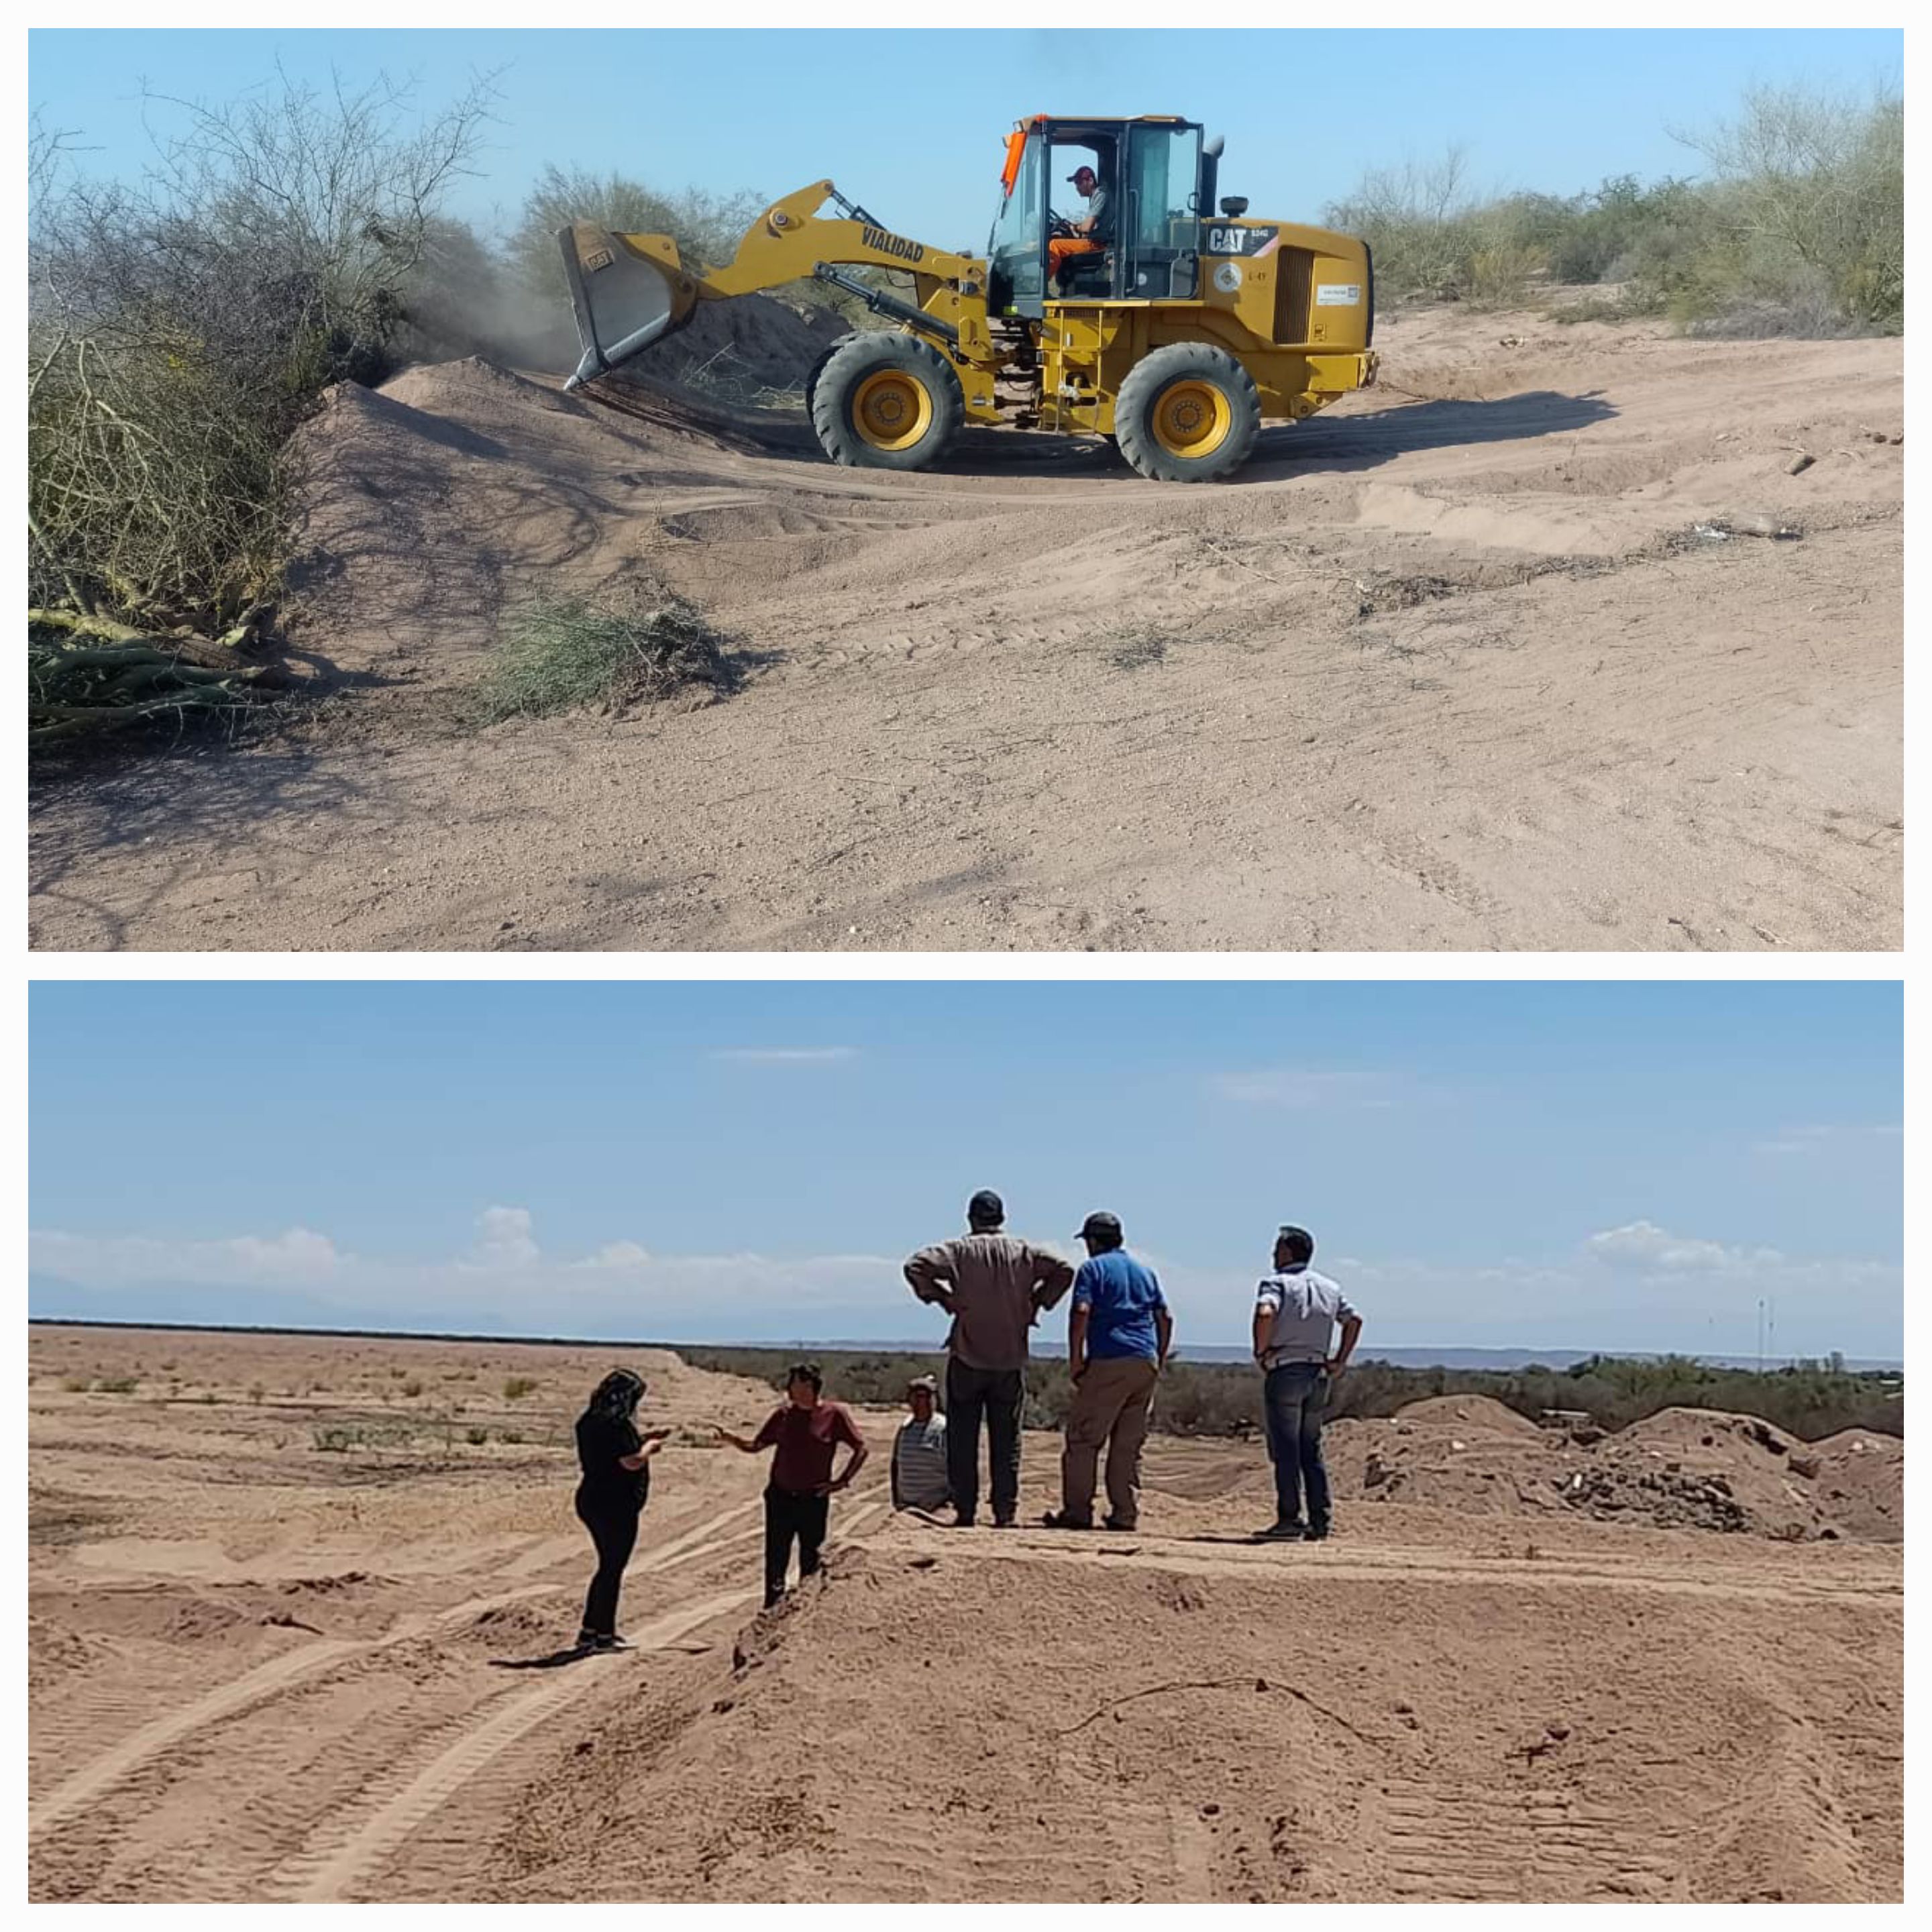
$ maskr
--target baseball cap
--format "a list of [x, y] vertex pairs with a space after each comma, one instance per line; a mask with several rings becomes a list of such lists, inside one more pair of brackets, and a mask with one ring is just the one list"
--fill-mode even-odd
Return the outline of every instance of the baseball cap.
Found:
[[1090, 1236], [1118, 1240], [1122, 1237], [1122, 1226], [1119, 1217], [1110, 1213], [1100, 1211], [1088, 1214], [1078, 1234], [1081, 1238]]
[[1096, 171], [1090, 165], [1083, 164], [1064, 178], [1070, 183], [1076, 182], [1083, 176], [1098, 179]]
[[975, 1192], [968, 1203], [968, 1213], [969, 1222], [1002, 1222], [1005, 1217], [1004, 1203], [997, 1192], [989, 1190], [982, 1190]]
[[927, 1374], [914, 1377], [908, 1384], [908, 1394], [916, 1390], [923, 1390], [936, 1396], [938, 1388], [937, 1379], [932, 1376]]

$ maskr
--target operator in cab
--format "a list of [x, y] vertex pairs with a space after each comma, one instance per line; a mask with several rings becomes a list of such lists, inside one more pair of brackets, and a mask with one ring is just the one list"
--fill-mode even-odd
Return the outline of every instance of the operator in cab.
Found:
[[1049, 284], [1054, 295], [1064, 293], [1060, 280], [1064, 264], [1072, 257], [1100, 253], [1112, 243], [1114, 235], [1112, 196], [1090, 166], [1083, 164], [1067, 178], [1087, 200], [1088, 211], [1084, 220], [1065, 224], [1067, 232], [1053, 234], [1047, 242]]

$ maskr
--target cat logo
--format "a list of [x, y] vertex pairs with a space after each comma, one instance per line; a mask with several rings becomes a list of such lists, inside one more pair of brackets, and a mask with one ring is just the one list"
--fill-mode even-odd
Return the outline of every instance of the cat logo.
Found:
[[926, 252], [922, 244], [869, 225], [862, 226], [862, 238], [866, 246], [914, 263], [922, 260]]
[[1207, 229], [1204, 253], [1213, 256], [1253, 256], [1268, 253], [1279, 240], [1278, 230], [1258, 226], [1211, 225]]

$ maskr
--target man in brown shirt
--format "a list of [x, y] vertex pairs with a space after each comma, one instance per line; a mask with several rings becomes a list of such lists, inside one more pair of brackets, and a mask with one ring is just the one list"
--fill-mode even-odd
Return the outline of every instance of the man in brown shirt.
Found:
[[[841, 1403], [822, 1399], [822, 1373], [815, 1364], [800, 1363], [789, 1372], [787, 1402], [773, 1411], [753, 1438], [744, 1438], [720, 1428], [714, 1430], [721, 1439], [748, 1454], [774, 1449], [765, 1501], [765, 1607], [770, 1608], [784, 1596], [792, 1541], [797, 1540], [800, 1579], [817, 1572], [827, 1527], [830, 1496], [849, 1486], [869, 1451], [848, 1410]], [[842, 1442], [852, 1450], [844, 1470], [835, 1478], [832, 1471], [836, 1447]]]
[[941, 1306], [952, 1318], [946, 1382], [947, 1444], [950, 1485], [958, 1527], [970, 1527], [975, 1520], [979, 1493], [979, 1445], [983, 1414], [990, 1444], [992, 1499], [996, 1526], [1012, 1527], [1018, 1509], [1021, 1426], [1030, 1329], [1040, 1312], [1055, 1305], [1072, 1284], [1074, 1270], [1067, 1260], [1004, 1232], [1004, 1208], [998, 1194], [982, 1190], [968, 1203], [968, 1234], [917, 1251], [904, 1264], [905, 1278], [920, 1300]]

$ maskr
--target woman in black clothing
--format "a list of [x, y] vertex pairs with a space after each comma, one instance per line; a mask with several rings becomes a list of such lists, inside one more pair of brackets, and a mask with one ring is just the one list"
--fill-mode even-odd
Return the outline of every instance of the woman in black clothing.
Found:
[[623, 1571], [634, 1547], [640, 1513], [648, 1496], [650, 1458], [672, 1432], [668, 1428], [639, 1434], [634, 1416], [645, 1391], [644, 1379], [628, 1370], [614, 1370], [598, 1384], [576, 1424], [576, 1439], [582, 1474], [575, 1497], [576, 1512], [592, 1535], [599, 1563], [586, 1597], [577, 1646], [580, 1651], [614, 1651], [631, 1647], [615, 1630], [616, 1612]]

